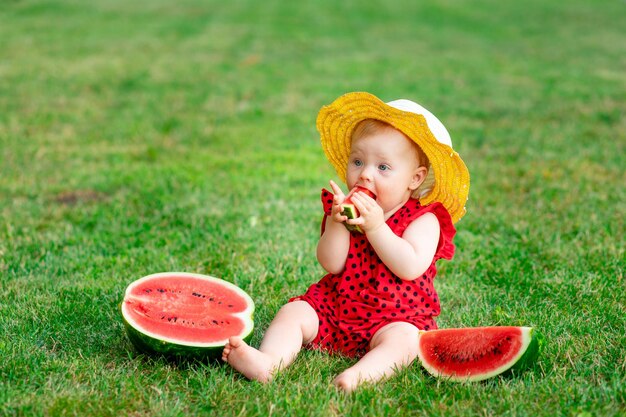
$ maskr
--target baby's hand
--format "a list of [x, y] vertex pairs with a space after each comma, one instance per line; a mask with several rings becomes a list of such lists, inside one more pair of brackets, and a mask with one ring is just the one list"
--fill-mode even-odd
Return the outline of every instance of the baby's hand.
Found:
[[330, 185], [332, 189], [334, 194], [332, 207], [331, 212], [331, 217], [335, 222], [342, 223], [346, 221], [347, 217], [341, 214], [343, 210], [341, 206], [345, 199], [346, 198], [343, 192], [340, 188], [334, 181], [330, 180]]
[[357, 225], [361, 227], [366, 234], [371, 231], [375, 230], [385, 223], [384, 214], [383, 209], [378, 204], [375, 199], [371, 197], [362, 191], [358, 191], [351, 196], [351, 201], [359, 212], [359, 218], [348, 220], [347, 223], [353, 225]]

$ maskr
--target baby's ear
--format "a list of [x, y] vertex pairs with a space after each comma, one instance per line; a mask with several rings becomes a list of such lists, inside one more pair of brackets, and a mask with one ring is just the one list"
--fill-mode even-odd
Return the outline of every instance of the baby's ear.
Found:
[[416, 168], [410, 184], [409, 189], [414, 191], [415, 190], [424, 182], [428, 173], [428, 169], [423, 166], [419, 166], [421, 167]]

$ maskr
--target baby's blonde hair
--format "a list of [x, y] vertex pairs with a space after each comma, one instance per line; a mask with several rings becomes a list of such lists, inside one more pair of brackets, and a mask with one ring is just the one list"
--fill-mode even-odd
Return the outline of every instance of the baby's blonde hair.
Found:
[[[419, 146], [414, 141], [407, 137], [407, 138], [414, 146], [418, 161], [418, 165], [426, 167], [428, 171], [427, 176], [417, 189], [412, 193], [411, 197], [418, 199], [428, 194], [433, 189], [435, 182], [434, 174], [431, 169], [431, 165], [428, 158]], [[352, 133], [351, 140], [352, 141], [381, 132], [387, 129], [392, 129], [397, 130], [393, 126], [381, 121], [373, 119], [367, 119], [358, 123]], [[402, 131], [401, 133], [406, 137]]]

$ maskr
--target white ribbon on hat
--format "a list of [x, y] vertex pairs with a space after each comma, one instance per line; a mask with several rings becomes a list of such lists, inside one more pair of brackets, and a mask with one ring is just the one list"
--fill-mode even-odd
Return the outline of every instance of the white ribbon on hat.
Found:
[[399, 110], [422, 115], [425, 118], [429, 128], [436, 139], [441, 143], [452, 147], [452, 143], [451, 138], [446, 128], [440, 120], [424, 107], [410, 100], [404, 99], [399, 99], [386, 103], [386, 104]]

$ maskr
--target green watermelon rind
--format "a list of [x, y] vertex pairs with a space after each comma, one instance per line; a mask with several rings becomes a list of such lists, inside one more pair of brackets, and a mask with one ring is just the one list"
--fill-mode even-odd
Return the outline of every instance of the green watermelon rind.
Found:
[[[178, 341], [160, 337], [136, 326], [126, 315], [124, 308], [124, 301], [121, 302], [120, 309], [127, 336], [133, 345], [141, 352], [152, 354], [159, 354], [170, 357], [180, 357], [204, 359], [216, 359], [220, 358], [227, 339], [212, 343], [200, 344]], [[246, 324], [243, 332], [237, 335], [248, 343], [252, 337], [254, 329], [253, 315], [255, 308], [253, 300], [244, 290], [229, 282], [212, 276], [180, 272], [168, 272], [148, 275], [131, 283], [126, 289], [125, 296], [131, 293], [134, 286], [152, 278], [173, 276], [187, 277], [214, 280], [238, 293], [241, 297], [246, 299], [249, 308], [243, 312], [235, 314]]]
[[[522, 332], [522, 346], [516, 356], [511, 360], [505, 364], [489, 372], [479, 373], [470, 376], [464, 375], [455, 375], [443, 374], [435, 367], [429, 364], [421, 350], [418, 347], [418, 357], [422, 365], [432, 376], [454, 382], [473, 382], [482, 381], [500, 375], [505, 375], [520, 372], [530, 367], [535, 363], [544, 344], [545, 340], [541, 333], [530, 327], [520, 327]], [[424, 331], [419, 332], [424, 334]]]
[[534, 365], [540, 353], [543, 348], [545, 343], [545, 339], [542, 334], [533, 328], [529, 328], [530, 337], [531, 339], [529, 344], [526, 350], [516, 363], [508, 370], [504, 373], [522, 371], [529, 368]]
[[[349, 219], [354, 219], [358, 217], [356, 207], [352, 204], [341, 204], [342, 210], [341, 215], [345, 216]], [[360, 226], [344, 223], [345, 227], [350, 231], [353, 232], [364, 233]]]
[[[145, 335], [128, 323], [124, 317], [124, 324], [128, 338], [138, 351], [150, 354], [158, 354], [170, 357], [192, 358], [203, 359], [220, 359], [225, 343], [212, 346], [197, 346], [177, 344], [165, 341]], [[253, 328], [251, 328], [249, 333], [241, 338], [248, 344], [253, 334]]]

